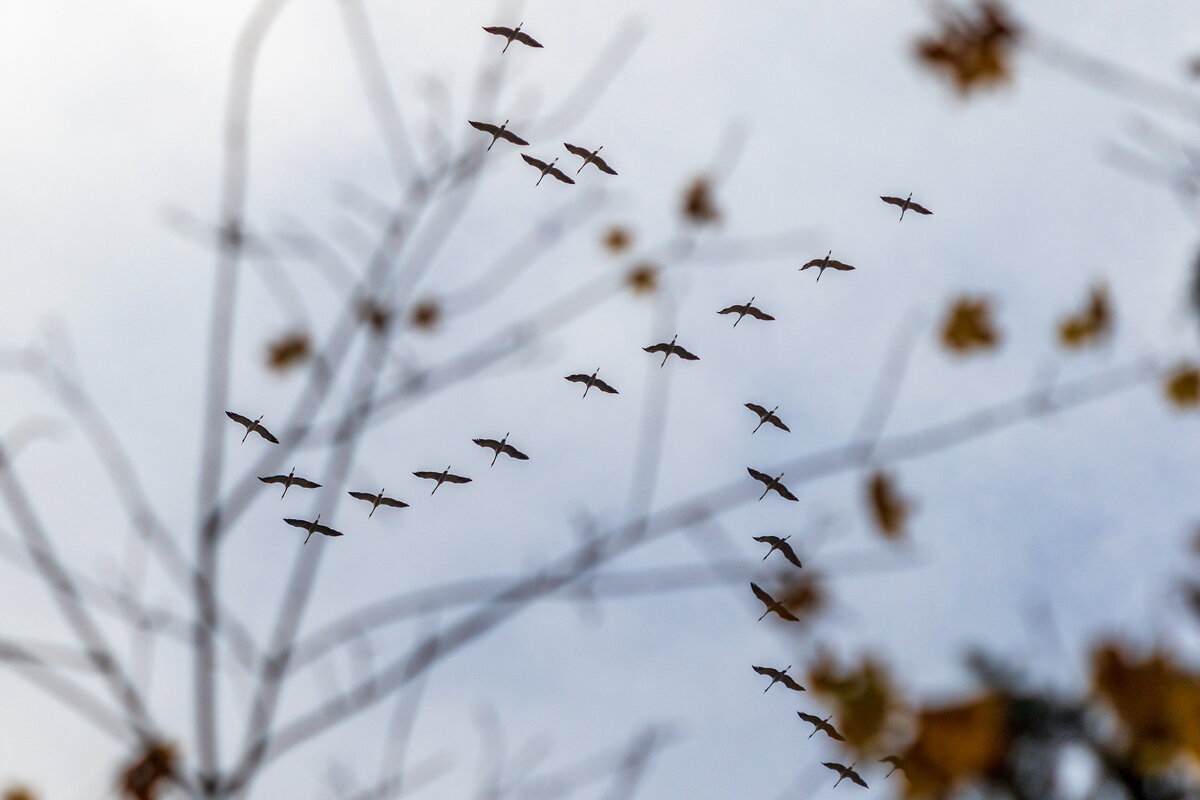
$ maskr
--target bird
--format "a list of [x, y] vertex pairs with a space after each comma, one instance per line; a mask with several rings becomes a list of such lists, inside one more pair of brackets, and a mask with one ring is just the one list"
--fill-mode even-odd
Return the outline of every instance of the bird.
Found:
[[242, 440], [243, 444], [251, 432], [257, 433], [268, 442], [278, 444], [279, 440], [260, 424], [263, 415], [254, 420], [233, 412], [227, 411], [226, 414], [230, 419], [245, 427], [247, 431]]
[[902, 220], [906, 211], [910, 210], [923, 215], [930, 215], [934, 213], [919, 204], [911, 201], [912, 196], [911, 192], [905, 200], [894, 196], [880, 196], [880, 199], [886, 203], [901, 207], [901, 213], [899, 221], [903, 221]]
[[899, 769], [903, 772], [905, 768], [902, 757], [892, 755], [879, 759], [879, 762], [889, 764], [892, 768], [884, 777], [885, 781], [895, 770]]
[[750, 475], [764, 484], [766, 488], [759, 499], [760, 501], [772, 490], [776, 491], [779, 495], [788, 500], [793, 501], [798, 501], [798, 498], [789, 491], [780, 481], [784, 473], [774, 478], [766, 474], [751, 468], [747, 468]]
[[597, 168], [606, 173], [613, 175], [619, 174], [607, 164], [598, 154], [603, 148], [603, 146], [591, 152], [584, 148], [564, 142], [564, 147], [570, 152], [583, 158], [583, 162], [577, 172], [578, 175], [589, 163], [594, 164]]
[[506, 51], [513, 41], [518, 41], [528, 46], [536, 48], [541, 48], [544, 46], [522, 31], [523, 22], [514, 29], [502, 26], [484, 26], [483, 29], [489, 33], [505, 37], [507, 41], [502, 53]]
[[745, 407], [757, 414], [760, 419], [759, 423], [752, 432], [753, 435], [764, 423], [769, 423], [786, 432], [790, 432], [790, 430], [774, 412], [778, 410], [778, 406], [768, 411], [762, 406], [752, 403], [745, 403]]
[[808, 738], [812, 738], [817, 732], [823, 731], [832, 739], [836, 741], [845, 742], [844, 737], [828, 722], [832, 715], [822, 719], [817, 716], [797, 711], [798, 716], [804, 721], [813, 725], [814, 729]]
[[462, 484], [471, 482], [472, 479], [465, 477], [449, 473], [449, 466], [443, 472], [419, 471], [413, 472], [414, 475], [420, 478], [438, 481], [430, 495], [435, 493], [443, 482]]
[[474, 439], [471, 441], [480, 446], [494, 450], [495, 454], [490, 465], [495, 465], [498, 456], [502, 453], [518, 460], [529, 460], [528, 456], [511, 445], [506, 444], [509, 434], [506, 433], [504, 439], [497, 441], [493, 439]]
[[522, 154], [522, 158], [528, 163], [539, 169], [541, 174], [535, 186], [540, 184], [542, 180], [548, 174], [567, 184], [573, 184], [576, 182], [554, 166], [558, 159], [555, 159], [549, 164], [526, 154]]
[[399, 508], [409, 507], [407, 503], [384, 495], [384, 490], [382, 487], [378, 494], [374, 495], [369, 493], [352, 491], [348, 492], [351, 497], [371, 503], [372, 507], [368, 517], [372, 517], [375, 510], [380, 506], [385, 506]]
[[824, 766], [838, 773], [840, 778], [835, 783], [835, 787], [844, 779], [849, 778], [854, 782], [865, 788], [869, 788], [866, 782], [853, 770], [854, 764], [846, 766], [836, 762], [822, 762]]
[[817, 281], [818, 283], [826, 267], [841, 271], [847, 271], [854, 270], [855, 267], [830, 258], [831, 254], [831, 250], [829, 250], [826, 257], [812, 260], [800, 267], [800, 272], [812, 267], [819, 267], [819, 272]]
[[742, 305], [733, 305], [716, 312], [721, 315], [736, 313], [738, 316], [733, 326], [736, 327], [744, 317], [748, 315], [757, 319], [765, 321], [773, 321], [775, 318], [752, 305], [755, 298], [753, 296], [748, 302]]
[[469, 121], [469, 124], [477, 129], [492, 135], [492, 141], [486, 150], [490, 151], [498, 139], [504, 139], [517, 145], [526, 147], [529, 143], [506, 128], [509, 121], [506, 119], [504, 123], [499, 126], [489, 123], [474, 121]]
[[565, 376], [565, 380], [585, 384], [584, 398], [593, 386], [604, 393], [617, 394], [620, 392], [597, 377], [599, 368], [589, 376], [582, 374], [574, 374]]
[[791, 538], [790, 535], [782, 538], [771, 535], [753, 537], [755, 541], [769, 544], [770, 548], [767, 553], [763, 558], [764, 560], [777, 550], [783, 554], [785, 558], [799, 568], [804, 567], [787, 540]]
[[769, 613], [774, 612], [780, 617], [785, 620], [798, 622], [799, 618], [792, 614], [781, 602], [777, 601], [766, 592], [754, 583], [752, 581], [750, 585], [755, 595], [767, 608], [758, 619], [760, 621]]
[[664, 358], [660, 367], [665, 365], [668, 358], [673, 354], [684, 360], [699, 360], [699, 357], [693, 354], [681, 346], [676, 345], [677, 335], [668, 343], [660, 343], [647, 347], [642, 348], [644, 351], [654, 353], [660, 352], [664, 353]]
[[307, 521], [298, 519], [284, 518], [285, 522], [290, 525], [307, 530], [308, 533], [304, 542], [305, 545], [314, 532], [333, 537], [340, 537], [344, 534], [328, 526], [319, 524], [320, 514], [314, 521]]
[[261, 482], [269, 484], [284, 484], [284, 490], [281, 498], [285, 496], [289, 488], [294, 485], [303, 488], [320, 488], [321, 484], [316, 483], [306, 479], [295, 476], [295, 466], [288, 475], [277, 475], [266, 477], [258, 477]]
[[777, 682], [782, 683], [785, 687], [794, 691], [805, 691], [804, 687], [801, 686], [790, 676], [785, 673], [791, 668], [791, 664], [782, 671], [768, 667], [752, 666], [753, 670], [759, 674], [767, 676], [772, 678], [771, 682], [765, 690], [764, 688], [764, 693], [774, 686]]

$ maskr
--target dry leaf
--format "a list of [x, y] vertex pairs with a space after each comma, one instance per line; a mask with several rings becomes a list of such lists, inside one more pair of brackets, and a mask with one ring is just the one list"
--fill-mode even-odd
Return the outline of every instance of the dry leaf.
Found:
[[954, 301], [942, 326], [941, 337], [944, 347], [953, 352], [964, 353], [994, 349], [998, 344], [1000, 337], [993, 323], [989, 301], [982, 298], [961, 297]]
[[1168, 400], [1177, 407], [1186, 409], [1200, 405], [1200, 369], [1190, 364], [1183, 364], [1174, 369], [1167, 378], [1164, 387]]
[[945, 797], [962, 785], [991, 777], [1001, 768], [1007, 748], [1007, 704], [1001, 697], [985, 695], [963, 704], [922, 710], [917, 716], [916, 738], [901, 757], [907, 782], [906, 797]]
[[720, 221], [721, 213], [715, 204], [712, 194], [712, 184], [706, 176], [699, 176], [685, 189], [682, 212], [685, 219], [696, 225], [714, 224]]
[[1068, 349], [1076, 349], [1098, 343], [1108, 336], [1112, 329], [1112, 313], [1107, 288], [1103, 285], [1097, 285], [1091, 289], [1086, 307], [1079, 313], [1069, 316], [1059, 323], [1059, 339], [1061, 344]]
[[124, 796], [133, 800], [157, 800], [161, 788], [160, 784], [174, 775], [177, 757], [177, 753], [172, 745], [162, 744], [150, 745], [139, 758], [125, 769], [121, 776], [119, 789]]
[[911, 503], [896, 489], [894, 477], [884, 472], [877, 471], [869, 477], [867, 488], [868, 504], [872, 518], [880, 531], [886, 538], [893, 539], [903, 538], [906, 534], [906, 524], [910, 511]]
[[627, 274], [625, 281], [635, 294], [649, 294], [657, 291], [659, 284], [659, 269], [656, 265], [646, 262], [634, 266]]
[[984, 1], [976, 4], [973, 16], [944, 7], [937, 34], [918, 40], [916, 52], [918, 60], [944, 76], [953, 83], [960, 95], [965, 96], [974, 90], [1008, 82], [1011, 78], [1011, 66], [1013, 46], [1018, 38], [1018, 32], [1001, 3]]
[[359, 305], [358, 312], [359, 320], [370, 327], [376, 333], [383, 333], [390, 326], [392, 314], [390, 310], [370, 300], [363, 300]]
[[311, 340], [306, 332], [295, 332], [286, 334], [268, 344], [267, 366], [273, 370], [279, 372], [285, 372], [309, 359], [312, 355]]
[[807, 689], [830, 703], [835, 713], [836, 728], [845, 739], [845, 745], [861, 758], [882, 751], [889, 746], [894, 735], [897, 716], [903, 708], [886, 668], [882, 663], [869, 657], [850, 667], [840, 667], [829, 654], [825, 652], [808, 671]]
[[3, 796], [3, 800], [37, 800], [36, 796], [30, 789], [20, 786], [12, 786], [5, 790]]
[[618, 255], [629, 249], [632, 243], [632, 234], [627, 228], [617, 225], [612, 225], [605, 233], [602, 240], [604, 248], [611, 254]]
[[441, 318], [441, 308], [436, 300], [429, 299], [418, 302], [413, 308], [410, 317], [410, 322], [413, 327], [424, 330], [431, 330], [436, 327]]

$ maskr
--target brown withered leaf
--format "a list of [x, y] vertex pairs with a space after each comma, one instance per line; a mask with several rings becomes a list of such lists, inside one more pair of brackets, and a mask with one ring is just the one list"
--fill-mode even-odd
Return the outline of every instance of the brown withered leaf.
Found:
[[659, 282], [659, 266], [648, 262], [642, 262], [631, 268], [625, 279], [626, 285], [636, 294], [651, 294], [658, 290]]
[[11, 786], [5, 790], [2, 796], [3, 800], [38, 800], [33, 791], [23, 786]]
[[941, 339], [944, 347], [953, 352], [965, 354], [973, 352], [991, 350], [999, 344], [1000, 337], [992, 319], [990, 303], [987, 299], [966, 297], [956, 299], [951, 305], [941, 329]]
[[1169, 401], [1179, 408], [1183, 409], [1195, 407], [1200, 404], [1200, 370], [1194, 365], [1185, 363], [1178, 366], [1168, 375], [1164, 384], [1164, 390]]
[[618, 255], [624, 252], [630, 248], [634, 237], [629, 229], [619, 225], [612, 225], [605, 232], [602, 239], [603, 246], [611, 255]]
[[440, 321], [442, 314], [440, 305], [436, 300], [428, 299], [420, 301], [414, 305], [410, 315], [410, 323], [413, 327], [427, 331], [435, 328]]
[[894, 724], [903, 706], [885, 665], [872, 657], [864, 657], [859, 663], [846, 667], [839, 665], [829, 653], [822, 653], [808, 671], [807, 689], [828, 702], [833, 708], [837, 729], [845, 739], [845, 745], [860, 758], [883, 751], [889, 744], [895, 732]]
[[868, 507], [875, 525], [887, 539], [900, 539], [906, 535], [906, 523], [911, 510], [911, 502], [898, 491], [895, 480], [891, 475], [882, 471], [876, 471], [869, 477], [867, 485]]
[[801, 572], [793, 569], [779, 574], [778, 590], [774, 596], [803, 623], [809, 622], [827, 606], [828, 597], [824, 582], [817, 572]]
[[1107, 288], [1101, 284], [1091, 288], [1085, 309], [1076, 314], [1070, 315], [1060, 322], [1058, 330], [1060, 344], [1069, 349], [1077, 349], [1098, 343], [1111, 334], [1113, 322], [1111, 307]]
[[961, 704], [924, 709], [917, 714], [915, 739], [901, 757], [907, 782], [906, 797], [944, 798], [961, 786], [993, 776], [1002, 766], [1008, 743], [1007, 720], [1007, 703], [1003, 698], [987, 694]]
[[133, 800], [157, 800], [161, 788], [160, 784], [175, 775], [177, 756], [176, 749], [172, 745], [160, 743], [149, 746], [140, 756], [123, 771], [120, 779], [119, 790], [124, 796]]
[[362, 300], [359, 305], [358, 310], [359, 320], [370, 327], [376, 333], [383, 333], [390, 325], [393, 312], [371, 300]]
[[699, 176], [687, 187], [684, 193], [682, 212], [685, 219], [696, 225], [709, 225], [718, 223], [721, 218], [721, 212], [716, 206], [713, 198], [711, 181], [705, 176]]
[[998, 2], [985, 0], [977, 3], [971, 15], [944, 6], [939, 21], [940, 29], [933, 35], [922, 38], [917, 43], [916, 54], [919, 61], [952, 82], [960, 95], [965, 96], [975, 90], [1008, 82], [1011, 78], [1012, 51], [1019, 34], [1006, 9]]
[[312, 354], [311, 340], [306, 332], [294, 332], [284, 334], [268, 344], [267, 364], [270, 369], [279, 372], [286, 372], [311, 358]]

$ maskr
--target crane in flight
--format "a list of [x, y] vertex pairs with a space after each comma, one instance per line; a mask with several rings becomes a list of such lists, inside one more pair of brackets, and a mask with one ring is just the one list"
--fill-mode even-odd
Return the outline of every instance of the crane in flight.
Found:
[[774, 612], [781, 618], [788, 621], [800, 622], [800, 620], [785, 607], [782, 602], [776, 600], [755, 583], [751, 582], [750, 586], [754, 594], [767, 608], [758, 619], [760, 621], [769, 613]]
[[597, 377], [599, 368], [589, 376], [582, 374], [574, 374], [565, 376], [565, 380], [572, 382], [581, 383], [585, 383], [585, 390], [582, 397], [585, 397], [589, 390], [594, 387], [603, 392], [613, 394], [619, 393], [616, 389]]
[[289, 488], [294, 485], [299, 487], [308, 489], [315, 488], [320, 488], [322, 485], [300, 477], [295, 477], [295, 466], [288, 475], [277, 475], [266, 477], [258, 477], [260, 481], [267, 484], [282, 484], [284, 488], [281, 498], [285, 496]]
[[371, 503], [371, 510], [368, 516], [370, 518], [380, 505], [381, 506], [400, 508], [408, 507], [410, 505], [401, 501], [384, 495], [384, 490], [382, 487], [378, 494], [374, 495], [369, 493], [352, 491], [348, 492], [350, 496], [356, 499]]
[[261, 424], [262, 414], [254, 421], [236, 412], [226, 411], [227, 417], [246, 428], [246, 432], [241, 441], [245, 442], [250, 433], [256, 433], [270, 443], [278, 444], [279, 440], [264, 427]]
[[501, 53], [505, 52], [514, 40], [531, 47], [536, 48], [541, 48], [544, 46], [538, 42], [521, 30], [523, 22], [514, 29], [502, 26], [484, 26], [483, 29], [489, 33], [505, 37], [507, 41]]
[[805, 688], [800, 685], [790, 676], [786, 674], [791, 667], [791, 664], [782, 671], [774, 668], [757, 666], [752, 666], [752, 669], [758, 674], [771, 677], [771, 682], [764, 691], [764, 694], [777, 683], [777, 682], [794, 691], [805, 691]]
[[289, 525], [303, 529], [307, 531], [307, 535], [303, 543], [306, 544], [313, 533], [320, 533], [326, 536], [335, 537], [344, 536], [342, 533], [328, 526], [319, 524], [320, 514], [314, 521], [309, 521], [298, 519], [284, 518], [284, 521]]
[[822, 762], [824, 766], [838, 773], [840, 777], [833, 787], [836, 787], [843, 780], [848, 778], [859, 785], [865, 788], [869, 788], [867, 784], [857, 772], [853, 770], [854, 764], [846, 766], [836, 762]]
[[905, 766], [902, 758], [898, 756], [892, 755], [879, 759], [880, 763], [885, 763], [891, 765], [891, 769], [884, 777], [885, 781], [895, 770], [899, 769], [904, 772]]
[[749, 301], [742, 305], [733, 305], [716, 312], [723, 315], [736, 313], [738, 315], [732, 327], [736, 327], [744, 317], [748, 315], [754, 318], [765, 321], [772, 321], [776, 319], [753, 305], [755, 297], [751, 297]]
[[745, 407], [758, 415], [760, 420], [758, 424], [751, 434], [756, 433], [759, 428], [765, 423], [769, 423], [786, 432], [790, 432], [790, 430], [775, 413], [779, 407], [777, 406], [769, 411], [762, 406], [752, 403], [745, 403]]
[[509, 433], [506, 433], [504, 438], [499, 441], [492, 439], [473, 439], [472, 441], [479, 446], [494, 450], [495, 453], [490, 466], [494, 466], [498, 457], [502, 453], [517, 460], [529, 460], [528, 456], [511, 445], [506, 443]]
[[899, 221], [902, 221], [905, 213], [910, 210], [923, 215], [930, 215], [933, 213], [921, 205], [911, 201], [912, 195], [911, 193], [904, 199], [892, 196], [880, 196], [881, 200], [886, 203], [897, 206], [901, 208], [901, 213]]
[[800, 719], [813, 725], [814, 729], [808, 738], [812, 738], [817, 732], [825, 732], [831, 739], [841, 742], [845, 741], [844, 737], [829, 723], [830, 715], [823, 719], [816, 716], [804, 712], [796, 711]]
[[472, 481], [472, 479], [454, 474], [449, 473], [449, 465], [443, 472], [421, 471], [412, 472], [416, 477], [433, 480], [437, 482], [431, 494], [436, 493], [437, 489], [444, 483], [464, 484]]
[[668, 343], [659, 343], [642, 349], [651, 353], [664, 353], [663, 361], [660, 367], [665, 366], [666, 361], [672, 354], [682, 359], [692, 361], [699, 360], [699, 357], [693, 354], [681, 346], [676, 344], [677, 335]]
[[489, 123], [474, 121], [469, 120], [469, 124], [475, 128], [492, 136], [492, 140], [487, 150], [490, 151], [498, 139], [503, 139], [519, 146], [526, 146], [530, 143], [506, 128], [509, 121], [506, 119], [504, 123], [499, 126]]
[[829, 250], [826, 257], [811, 260], [799, 268], [801, 272], [812, 267], [819, 268], [817, 281], [818, 283], [825, 269], [830, 268], [840, 271], [847, 271], [854, 270], [855, 267], [830, 258], [831, 254], [831, 250]]
[[568, 143], [564, 143], [564, 147], [573, 154], [582, 157], [584, 160], [576, 174], [578, 174], [590, 163], [595, 166], [603, 172], [613, 175], [619, 174], [607, 164], [598, 154], [603, 148], [602, 146], [593, 151], [589, 151], [585, 148]]
[[759, 499], [761, 501], [770, 491], [775, 490], [782, 498], [792, 501], [798, 501], [797, 497], [789, 491], [787, 487], [780, 482], [784, 472], [773, 478], [765, 473], [759, 471], [752, 468], [747, 468], [750, 475], [757, 480], [763, 483], [766, 487]]
[[562, 182], [573, 185], [575, 181], [554, 166], [558, 160], [557, 158], [548, 164], [545, 162], [522, 153], [522, 157], [526, 162], [540, 170], [540, 176], [535, 185], [539, 185], [542, 180], [548, 174]]
[[763, 558], [764, 560], [777, 550], [783, 554], [783, 556], [798, 568], [802, 568], [803, 566], [793, 549], [788, 542], [791, 536], [781, 538], [773, 535], [753, 536], [755, 541], [762, 543], [766, 543], [770, 545], [768, 552]]

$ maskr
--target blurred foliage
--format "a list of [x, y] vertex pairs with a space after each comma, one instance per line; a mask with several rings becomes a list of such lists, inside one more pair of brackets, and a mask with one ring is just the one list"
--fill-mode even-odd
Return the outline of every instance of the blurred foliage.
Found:
[[914, 740], [900, 757], [907, 782], [906, 797], [945, 797], [963, 784], [995, 777], [998, 773], [1005, 757], [1007, 745], [1007, 707], [1003, 698], [990, 694], [985, 694], [959, 704], [921, 709], [916, 716], [916, 731]]
[[795, 570], [790, 570], [780, 574], [780, 590], [776, 595], [777, 599], [803, 623], [810, 622], [824, 610], [828, 601], [827, 591], [822, 580], [818, 575], [806, 571], [802, 573]]
[[177, 764], [177, 752], [171, 744], [152, 744], [133, 762], [123, 771], [119, 783], [119, 790], [123, 796], [132, 800], [158, 800], [163, 783], [174, 777]]
[[384, 333], [390, 325], [392, 316], [391, 311], [371, 300], [364, 300], [359, 304], [358, 311], [359, 319], [376, 333]]
[[1200, 404], [1200, 369], [1189, 363], [1178, 365], [1167, 377], [1164, 384], [1164, 390], [1169, 401], [1179, 408], [1184, 409], [1193, 408]]
[[833, 708], [836, 722], [835, 726], [844, 739], [844, 746], [858, 758], [887, 751], [897, 735], [897, 725], [903, 706], [886, 666], [880, 661], [866, 656], [856, 664], [846, 667], [840, 665], [827, 653], [823, 653], [809, 669], [807, 688]]
[[410, 323], [413, 327], [421, 330], [430, 331], [437, 327], [442, 317], [441, 305], [435, 299], [426, 299], [415, 304], [410, 314]]
[[941, 329], [941, 339], [945, 348], [952, 352], [964, 354], [994, 349], [999, 344], [1000, 336], [995, 327], [992, 317], [990, 304], [987, 299], [980, 298], [960, 297], [952, 303]]
[[37, 796], [28, 788], [20, 786], [13, 786], [5, 789], [2, 800], [37, 800]]
[[1110, 300], [1106, 286], [1099, 284], [1090, 290], [1087, 303], [1081, 311], [1067, 317], [1059, 323], [1059, 342], [1068, 349], [1078, 349], [1099, 343], [1111, 334], [1113, 326], [1113, 318]]
[[917, 42], [916, 53], [918, 60], [952, 83], [962, 97], [976, 90], [987, 88], [1010, 81], [1013, 45], [1017, 42], [1019, 33], [1004, 6], [997, 2], [977, 2], [972, 14], [959, 11], [948, 5], [939, 5], [940, 27], [936, 33], [922, 38]]
[[267, 364], [269, 368], [277, 372], [286, 372], [310, 359], [312, 355], [311, 339], [307, 333], [303, 332], [286, 333], [268, 344]]
[[660, 270], [657, 265], [647, 262], [643, 262], [632, 267], [626, 276], [625, 281], [628, 287], [636, 294], [650, 294], [656, 292], [659, 287], [659, 276]]
[[605, 232], [602, 238], [602, 244], [606, 251], [613, 255], [619, 255], [625, 252], [632, 246], [633, 238], [633, 234], [628, 228], [618, 225], [612, 225]]
[[699, 226], [716, 224], [721, 221], [722, 214], [714, 202], [712, 184], [709, 178], [705, 176], [698, 176], [685, 190], [683, 200], [682, 213], [686, 221]]
[[877, 528], [887, 539], [899, 539], [906, 536], [906, 524], [911, 508], [911, 502], [902, 495], [896, 487], [895, 479], [890, 475], [882, 471], [876, 471], [868, 478], [867, 487], [868, 509]]

